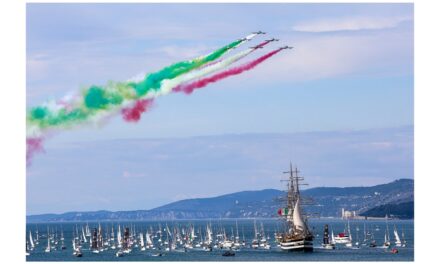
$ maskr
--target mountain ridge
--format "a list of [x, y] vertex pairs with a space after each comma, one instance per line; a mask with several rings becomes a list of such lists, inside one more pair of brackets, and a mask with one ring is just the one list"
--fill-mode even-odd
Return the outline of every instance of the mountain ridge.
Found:
[[[27, 222], [86, 221], [98, 220], [102, 221], [127, 220], [162, 220], [185, 219], [230, 218], [262, 218], [275, 217], [277, 209], [283, 206], [280, 197], [286, 195], [284, 191], [273, 189], [264, 189], [253, 191], [244, 191], [205, 198], [194, 198], [177, 201], [148, 210], [115, 211], [103, 210], [83, 212], [75, 211], [58, 214], [42, 214], [26, 216]], [[413, 190], [414, 180], [410, 179], [400, 179], [392, 182], [373, 186], [361, 187], [318, 187], [302, 190], [303, 196], [314, 201], [312, 205], [304, 206], [307, 212], [316, 213], [324, 217], [338, 217], [342, 208], [363, 213], [374, 208], [391, 204], [410, 202], [414, 200]]]

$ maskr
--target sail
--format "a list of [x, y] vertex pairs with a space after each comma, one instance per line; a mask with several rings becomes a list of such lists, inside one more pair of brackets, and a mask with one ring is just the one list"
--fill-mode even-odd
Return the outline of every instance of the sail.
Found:
[[212, 242], [211, 229], [210, 231], [209, 225], [207, 225], [206, 230], [207, 238], [207, 242], [210, 243]]
[[302, 218], [301, 214], [301, 210], [299, 200], [298, 198], [295, 204], [293, 215], [293, 222], [295, 230], [301, 231], [305, 231], [307, 227], [306, 226]]
[[82, 227], [82, 232], [83, 240], [86, 241], [87, 241], [87, 239], [85, 233], [84, 227]]
[[138, 235], [140, 235], [140, 243], [141, 247], [144, 247], [145, 246], [144, 243], [143, 233], [142, 232]]
[[399, 235], [395, 226], [394, 227], [394, 234], [396, 242], [396, 244], [401, 244], [401, 241]]
[[147, 231], [146, 235], [146, 239], [147, 245], [152, 245], [152, 241], [150, 237], [150, 235]]
[[34, 241], [33, 240], [31, 231], [29, 231], [29, 238], [31, 249], [35, 248], [34, 247]]
[[122, 245], [122, 237], [120, 225], [118, 227], [117, 237], [118, 245]]

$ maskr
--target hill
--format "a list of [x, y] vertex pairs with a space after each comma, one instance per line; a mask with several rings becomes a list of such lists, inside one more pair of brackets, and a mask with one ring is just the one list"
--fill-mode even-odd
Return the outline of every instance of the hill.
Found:
[[[102, 221], [131, 220], [197, 219], [232, 218], [266, 218], [275, 217], [277, 209], [283, 206], [282, 197], [286, 196], [284, 191], [272, 189], [266, 189], [258, 191], [245, 191], [209, 198], [188, 199], [175, 202], [149, 210], [121, 211], [70, 212], [61, 214], [47, 214], [27, 216], [27, 222], [68, 221], [91, 221], [98, 220]], [[383, 206], [413, 202], [413, 179], [401, 179], [385, 184], [367, 187], [323, 187], [307, 189], [302, 192], [305, 200], [314, 202], [304, 207], [307, 212], [326, 217], [339, 217], [342, 208], [363, 213], [373, 214]]]

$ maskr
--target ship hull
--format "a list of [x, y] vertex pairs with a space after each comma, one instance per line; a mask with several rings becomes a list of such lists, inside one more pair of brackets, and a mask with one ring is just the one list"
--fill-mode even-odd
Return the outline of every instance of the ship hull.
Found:
[[312, 240], [308, 240], [303, 239], [299, 240], [292, 240], [282, 241], [280, 244], [280, 248], [285, 251], [300, 251], [309, 252], [313, 251], [313, 242]]

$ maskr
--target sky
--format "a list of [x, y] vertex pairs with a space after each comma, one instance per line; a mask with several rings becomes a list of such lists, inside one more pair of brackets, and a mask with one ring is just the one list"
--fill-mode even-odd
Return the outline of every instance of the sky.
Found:
[[[292, 45], [295, 49], [282, 52], [251, 71], [211, 85], [190, 95], [174, 94], [158, 98], [152, 110], [145, 114], [138, 124], [126, 124], [119, 115], [99, 126], [88, 126], [57, 134], [46, 142], [44, 153], [37, 155], [27, 169], [27, 214], [84, 210], [99, 210], [149, 209], [182, 198], [205, 197], [243, 190], [280, 188], [279, 172], [285, 170], [291, 159], [303, 172], [311, 186], [348, 186], [384, 183], [397, 178], [413, 178], [413, 67], [414, 41], [412, 4], [27, 4], [27, 61], [27, 107], [36, 106], [50, 99], [56, 99], [94, 84], [105, 84], [108, 80], [123, 81], [142, 73], [153, 72], [172, 63], [206, 54], [219, 47], [259, 29], [268, 33], [263, 37], [258, 36], [239, 50], [271, 37], [281, 39], [252, 54], [253, 58], [282, 45]], [[315, 142], [327, 142], [324, 146]]]

